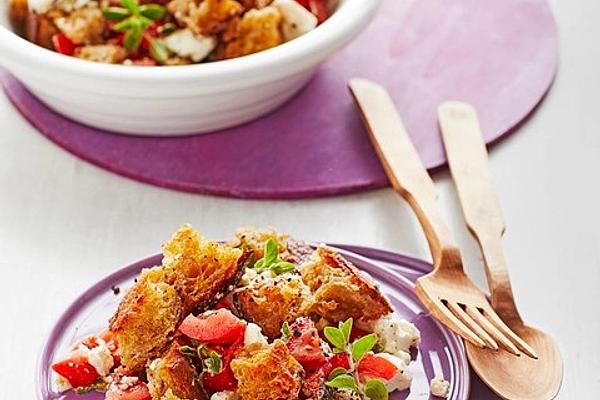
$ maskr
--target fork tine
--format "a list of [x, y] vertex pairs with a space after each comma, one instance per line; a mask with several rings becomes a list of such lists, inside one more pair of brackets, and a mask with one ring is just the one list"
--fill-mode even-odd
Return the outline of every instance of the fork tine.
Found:
[[458, 303], [452, 302], [445, 302], [446, 306], [469, 328], [475, 332], [488, 346], [494, 350], [498, 350], [498, 345], [494, 339], [476, 322], [466, 313]]
[[520, 352], [510, 339], [505, 335], [492, 323], [483, 314], [478, 308], [471, 306], [467, 306], [466, 312], [474, 319], [505, 349], [509, 352], [515, 355], [520, 356]]
[[484, 308], [484, 315], [488, 317], [497, 329], [509, 337], [512, 342], [524, 353], [528, 356], [538, 360], [538, 356], [534, 349], [530, 346], [522, 339], [512, 330], [506, 325], [493, 309], [488, 310]]

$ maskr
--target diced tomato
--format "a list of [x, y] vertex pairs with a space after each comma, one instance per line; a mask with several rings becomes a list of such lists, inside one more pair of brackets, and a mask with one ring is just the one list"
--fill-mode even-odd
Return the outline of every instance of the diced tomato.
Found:
[[158, 64], [157, 63], [154, 59], [147, 57], [141, 57], [143, 58], [133, 59], [132, 61], [135, 66], [155, 66]]
[[295, 0], [304, 7], [308, 9], [310, 9], [310, 6], [309, 1], [311, 0]]
[[225, 296], [215, 307], [215, 309], [219, 309], [223, 308], [231, 310], [233, 307], [233, 305], [230, 299], [226, 297]]
[[224, 391], [234, 391], [237, 387], [237, 381], [231, 368], [231, 362], [235, 356], [236, 352], [245, 345], [243, 336], [221, 353], [223, 366], [223, 370], [217, 374], [204, 373], [202, 377], [202, 382], [205, 389], [212, 393]]
[[337, 368], [343, 368], [347, 370], [350, 369], [349, 355], [346, 353], [338, 353], [340, 354], [335, 354], [331, 356], [323, 367], [323, 372], [325, 377], [328, 378], [332, 371]]
[[185, 335], [204, 344], [229, 344], [234, 342], [244, 335], [246, 324], [235, 316], [228, 309], [221, 309], [196, 317], [190, 314], [179, 326], [179, 331]]
[[125, 389], [122, 389], [120, 384], [112, 384], [106, 394], [105, 400], [151, 400], [152, 397], [148, 389], [146, 384], [141, 381], [131, 386], [129, 386]]
[[330, 14], [329, 8], [327, 4], [327, 0], [308, 0], [309, 7], [308, 8], [317, 18], [319, 24], [323, 23], [323, 22], [329, 18]]
[[52, 36], [52, 42], [55, 50], [60, 53], [65, 55], [72, 56], [74, 53], [76, 47], [73, 42], [62, 33], [57, 33]]
[[80, 350], [74, 350], [66, 358], [53, 364], [51, 367], [54, 371], [65, 379], [73, 388], [89, 386], [94, 383], [99, 376], [98, 372], [96, 370], [88, 361], [86, 354]]
[[307, 372], [319, 370], [325, 363], [326, 359], [323, 351], [321, 347], [321, 340], [312, 320], [308, 318], [303, 317], [297, 319], [290, 327], [292, 334], [288, 341], [287, 345], [292, 355], [304, 368]]
[[114, 36], [107, 40], [107, 43], [116, 45], [121, 46], [125, 45], [124, 44], [124, 33], [120, 32]]
[[386, 380], [390, 380], [396, 375], [398, 368], [393, 363], [386, 359], [373, 354], [366, 354], [361, 360], [357, 368], [359, 378], [365, 377], [378, 378], [382, 378]]

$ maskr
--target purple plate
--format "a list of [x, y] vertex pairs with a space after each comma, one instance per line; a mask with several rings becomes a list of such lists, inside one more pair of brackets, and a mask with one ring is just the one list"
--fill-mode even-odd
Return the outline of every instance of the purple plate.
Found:
[[[421, 275], [424, 271], [417, 269], [419, 261], [397, 255], [400, 260], [392, 260], [392, 268], [388, 268], [356, 253], [344, 250], [339, 251], [358, 267], [372, 275], [380, 285], [383, 292], [389, 297], [396, 313], [414, 323], [421, 332], [422, 338], [416, 358], [410, 368], [414, 378], [410, 391], [395, 393], [391, 396], [392, 400], [434, 399], [429, 394], [429, 380], [437, 375], [442, 375], [451, 382], [451, 393], [448, 398], [452, 400], [465, 400], [469, 399], [470, 381], [469, 369], [462, 342], [452, 333], [430, 317], [414, 293], [414, 285], [409, 278], [402, 275], [405, 271], [413, 275]], [[101, 280], [81, 295], [62, 315], [53, 329], [44, 347], [36, 374], [38, 399], [43, 400], [57, 399], [64, 400], [102, 400], [104, 395], [97, 393], [90, 393], [83, 395], [77, 395], [71, 392], [64, 394], [57, 393], [49, 367], [56, 358], [66, 353], [75, 340], [88, 334], [95, 333], [105, 329], [125, 290], [133, 284], [133, 280], [143, 268], [160, 264], [162, 255], [155, 255], [121, 269]], [[120, 295], [115, 295], [111, 289], [113, 285], [121, 288]], [[372, 249], [364, 249], [367, 254], [376, 251]], [[421, 261], [423, 267], [427, 268], [427, 264]], [[354, 246], [355, 251], [362, 249]]]

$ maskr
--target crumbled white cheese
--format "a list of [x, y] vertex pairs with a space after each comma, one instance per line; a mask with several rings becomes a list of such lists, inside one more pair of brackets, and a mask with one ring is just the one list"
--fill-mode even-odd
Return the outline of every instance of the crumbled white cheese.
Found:
[[58, 375], [56, 379], [57, 387], [59, 392], [62, 393], [72, 389], [72, 387], [66, 379], [67, 378], [61, 377], [63, 376]]
[[223, 391], [221, 392], [217, 392], [213, 394], [210, 398], [210, 400], [236, 400], [238, 397], [234, 392], [230, 391]]
[[157, 369], [158, 365], [161, 360], [161, 358], [155, 358], [150, 364], [148, 368], [152, 371], [155, 371]]
[[47, 12], [53, 4], [54, 0], [28, 0], [28, 5], [30, 10], [38, 14], [43, 14]]
[[216, 39], [212, 37], [197, 36], [189, 29], [180, 29], [165, 38], [164, 41], [168, 49], [182, 57], [188, 57], [195, 62], [199, 62], [208, 56], [215, 48], [217, 44]]
[[108, 348], [105, 343], [102, 343], [97, 346], [89, 350], [87, 355], [89, 364], [95, 368], [99, 375], [103, 377], [108, 375], [111, 369], [114, 365], [114, 361], [111, 352]]
[[393, 364], [398, 370], [395, 375], [391, 379], [387, 380], [382, 380], [387, 388], [388, 392], [392, 392], [396, 390], [404, 390], [410, 387], [412, 381], [412, 377], [408, 369], [408, 365], [400, 358], [390, 354], [386, 353], [380, 353], [375, 356], [383, 358], [387, 360]]
[[[392, 315], [382, 318], [374, 323], [373, 330], [378, 336], [378, 343], [386, 353], [395, 354], [402, 352], [409, 352], [411, 346], [416, 346], [420, 340], [420, 333], [415, 325], [405, 320]], [[401, 359], [406, 357], [400, 354]]]
[[262, 333], [261, 328], [257, 325], [253, 323], [248, 323], [244, 335], [244, 346], [248, 346], [254, 344], [259, 344], [262, 346], [268, 346], [268, 342], [266, 338]]
[[316, 28], [318, 21], [317, 17], [296, 1], [294, 0], [276, 0], [272, 3], [278, 10], [282, 17], [282, 21], [281, 30], [286, 41], [292, 40], [309, 32]]
[[431, 380], [430, 387], [430, 391], [433, 396], [444, 398], [447, 398], [449, 394], [450, 383], [442, 377], [436, 377]]

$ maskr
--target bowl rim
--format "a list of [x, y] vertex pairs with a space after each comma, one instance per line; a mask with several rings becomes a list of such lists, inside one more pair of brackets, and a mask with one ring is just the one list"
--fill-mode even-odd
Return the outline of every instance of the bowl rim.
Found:
[[307, 64], [314, 64], [314, 58], [318, 55], [331, 53], [356, 34], [371, 18], [382, 0], [341, 0], [337, 10], [323, 23], [316, 29], [300, 37], [267, 50], [237, 58], [209, 63], [159, 68], [134, 68], [125, 65], [97, 63], [65, 56], [35, 44], [21, 37], [4, 25], [0, 25], [0, 64], [25, 66], [43, 64], [46, 71], [50, 69], [77, 75], [116, 80], [155, 81], [159, 80], [170, 81], [185, 78], [214, 79], [233, 76], [244, 77], [265, 73], [266, 69], [275, 70], [281, 67], [289, 69], [291, 64], [297, 64], [296, 69], [306, 68]]

